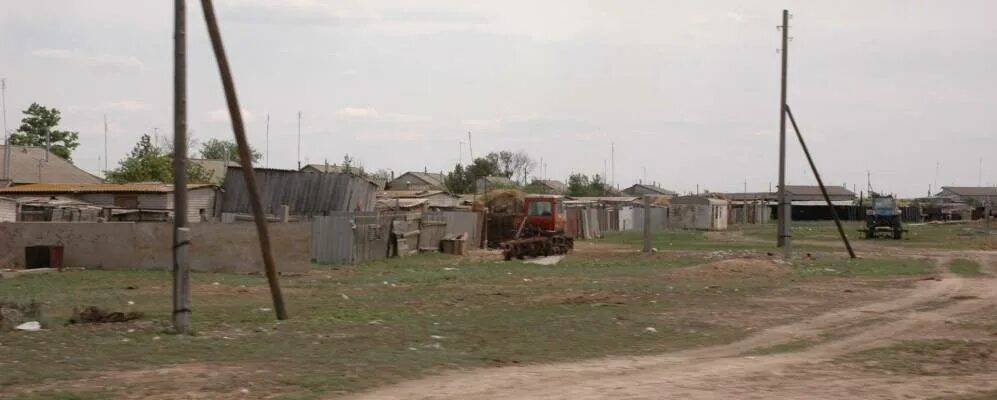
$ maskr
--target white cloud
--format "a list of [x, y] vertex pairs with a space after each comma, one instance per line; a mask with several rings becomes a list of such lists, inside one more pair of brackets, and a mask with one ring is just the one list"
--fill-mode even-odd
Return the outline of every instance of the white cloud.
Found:
[[31, 56], [43, 59], [55, 60], [90, 66], [103, 67], [135, 68], [143, 66], [143, 62], [134, 56], [127, 56], [103, 54], [91, 55], [82, 53], [79, 49], [63, 49], [43, 48], [30, 51]]
[[738, 22], [743, 22], [746, 18], [745, 16], [734, 12], [727, 12], [727, 17], [732, 20]]
[[109, 110], [134, 111], [146, 110], [151, 108], [149, 104], [138, 100], [120, 100], [105, 104], [102, 108]]
[[338, 117], [357, 119], [378, 119], [380, 115], [377, 110], [372, 107], [346, 107], [338, 110], [334, 113]]
[[[229, 112], [227, 108], [221, 108], [209, 112], [208, 115], [209, 120], [213, 122], [230, 122]], [[254, 115], [247, 109], [243, 108], [241, 111], [244, 123], [248, 123], [254, 121]]]
[[405, 123], [424, 122], [432, 121], [432, 117], [424, 115], [395, 113], [382, 113], [372, 107], [354, 107], [350, 106], [339, 109], [334, 113], [336, 117], [346, 119], [367, 120], [390, 121]]

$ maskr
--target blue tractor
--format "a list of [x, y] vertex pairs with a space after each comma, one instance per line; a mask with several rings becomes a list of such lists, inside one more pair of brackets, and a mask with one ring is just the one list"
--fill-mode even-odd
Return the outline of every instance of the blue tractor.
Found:
[[876, 237], [880, 234], [884, 234], [891, 235], [893, 239], [902, 239], [905, 231], [902, 225], [901, 218], [901, 213], [894, 196], [890, 195], [881, 195], [875, 192], [870, 192], [871, 208], [866, 211], [866, 225], [864, 231], [866, 239], [871, 239]]

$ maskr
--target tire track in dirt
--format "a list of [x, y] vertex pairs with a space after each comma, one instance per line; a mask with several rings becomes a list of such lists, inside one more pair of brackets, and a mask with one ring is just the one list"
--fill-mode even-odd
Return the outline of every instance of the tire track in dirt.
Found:
[[[968, 279], [943, 272], [941, 280], [921, 281], [908, 296], [827, 313], [805, 320], [768, 329], [745, 339], [731, 344], [643, 357], [601, 359], [570, 363], [485, 369], [447, 374], [399, 384], [356, 395], [352, 399], [634, 399], [729, 399], [779, 398], [783, 399], [892, 398], [922, 399], [997, 389], [997, 374], [937, 377], [917, 376], [872, 376], [868, 372], [829, 366], [825, 362], [845, 354], [891, 344], [898, 338], [938, 325], [944, 321], [997, 304], [997, 278]], [[826, 340], [799, 352], [752, 356], [745, 353], [801, 339], [819, 338], [822, 333], [870, 322], [876, 323], [844, 336]], [[911, 252], [936, 259], [941, 270], [952, 257], [966, 257], [968, 252], [932, 253]], [[933, 302], [951, 302], [956, 295], [966, 299], [938, 309], [919, 311], [917, 306]], [[992, 270], [994, 252], [974, 252], [970, 255]]]

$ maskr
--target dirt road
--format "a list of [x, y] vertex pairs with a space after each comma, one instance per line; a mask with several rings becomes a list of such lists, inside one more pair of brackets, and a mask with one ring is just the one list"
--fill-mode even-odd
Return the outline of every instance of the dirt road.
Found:
[[[945, 273], [939, 273], [939, 279], [921, 281], [907, 296], [828, 313], [767, 330], [733, 344], [645, 357], [600, 359], [583, 362], [486, 369], [455, 373], [407, 382], [356, 395], [350, 399], [761, 399], [934, 399], [997, 390], [997, 374], [991, 370], [953, 376], [903, 375], [870, 372], [845, 363], [831, 362], [842, 356], [864, 350], [888, 346], [903, 339], [937, 337], [960, 338], [951, 323], [997, 306], [996, 253], [991, 252], [930, 253], [940, 263], [955, 257], [969, 257], [979, 262], [991, 276], [982, 278], [965, 278]], [[795, 343], [807, 343], [798, 350], [778, 352], [766, 350]]]

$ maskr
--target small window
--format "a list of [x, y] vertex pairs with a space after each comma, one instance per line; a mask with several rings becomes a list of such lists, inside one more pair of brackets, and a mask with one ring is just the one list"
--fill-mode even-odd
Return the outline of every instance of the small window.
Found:
[[552, 204], [548, 202], [533, 202], [535, 203], [530, 203], [528, 211], [529, 216], [552, 216]]

